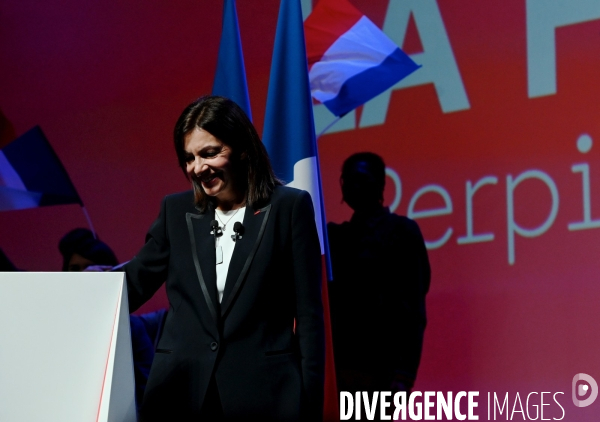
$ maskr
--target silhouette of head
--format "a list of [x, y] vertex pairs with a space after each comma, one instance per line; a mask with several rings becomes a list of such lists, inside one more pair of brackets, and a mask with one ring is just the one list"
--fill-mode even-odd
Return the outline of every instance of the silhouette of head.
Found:
[[340, 181], [344, 201], [355, 211], [362, 211], [381, 207], [383, 203], [383, 195], [385, 184], [385, 164], [383, 160], [379, 155], [369, 152], [360, 152], [352, 155], [345, 160], [342, 169], [342, 173]]

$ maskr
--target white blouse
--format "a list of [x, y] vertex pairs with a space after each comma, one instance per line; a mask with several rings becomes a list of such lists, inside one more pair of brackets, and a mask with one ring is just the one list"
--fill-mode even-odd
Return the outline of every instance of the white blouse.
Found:
[[221, 303], [223, 295], [229, 267], [235, 246], [236, 242], [232, 239], [234, 224], [237, 222], [243, 223], [246, 206], [238, 209], [227, 211], [215, 210], [215, 218], [218, 222], [224, 234], [216, 238], [216, 264], [217, 286], [219, 301]]

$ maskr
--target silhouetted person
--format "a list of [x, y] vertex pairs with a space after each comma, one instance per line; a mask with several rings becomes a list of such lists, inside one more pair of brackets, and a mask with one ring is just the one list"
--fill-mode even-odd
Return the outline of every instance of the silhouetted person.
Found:
[[[83, 271], [89, 266], [116, 266], [118, 261], [112, 249], [105, 243], [94, 237], [93, 233], [89, 229], [77, 228], [67, 233], [59, 242], [59, 249], [63, 258], [63, 271]], [[141, 404], [154, 355], [154, 343], [148, 334], [144, 320], [140, 316], [130, 315], [130, 328], [131, 332], [136, 394], [136, 403]]]
[[59, 242], [59, 249], [63, 259], [62, 271], [84, 271], [88, 266], [95, 265], [117, 266], [118, 261], [112, 249], [105, 243], [94, 237], [93, 233], [89, 229], [81, 228], [70, 230]]
[[340, 224], [328, 223], [328, 230], [333, 270], [333, 281], [330, 285], [330, 294], [335, 360], [339, 391], [410, 391], [417, 375], [426, 323], [425, 298], [430, 282], [430, 268], [425, 244], [418, 225], [411, 219], [391, 213], [383, 204], [383, 194], [385, 183], [385, 164], [379, 155], [366, 152], [352, 155], [344, 162], [340, 181], [344, 200], [354, 211], [350, 221]]

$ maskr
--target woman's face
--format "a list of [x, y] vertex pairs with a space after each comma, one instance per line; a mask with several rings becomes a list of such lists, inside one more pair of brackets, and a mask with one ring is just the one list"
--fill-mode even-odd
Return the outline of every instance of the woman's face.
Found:
[[196, 128], [184, 137], [184, 144], [186, 167], [187, 174], [201, 185], [207, 195], [217, 199], [217, 206], [230, 202], [234, 202], [239, 198], [240, 194], [235, 187], [235, 172], [232, 161], [232, 153], [231, 148], [208, 132], [200, 128]]

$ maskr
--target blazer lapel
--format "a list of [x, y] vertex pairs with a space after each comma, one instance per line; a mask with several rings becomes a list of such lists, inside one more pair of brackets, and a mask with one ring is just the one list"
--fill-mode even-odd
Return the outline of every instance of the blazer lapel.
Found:
[[217, 324], [219, 320], [219, 308], [218, 295], [216, 285], [216, 253], [214, 240], [214, 236], [210, 234], [211, 229], [210, 223], [214, 218], [214, 210], [210, 209], [206, 212], [201, 214], [186, 213], [186, 217], [195, 269], [202, 292], [210, 313]]
[[256, 211], [248, 205], [245, 213], [243, 222], [244, 232], [242, 239], [237, 240], [229, 267], [223, 296], [221, 304], [221, 316], [225, 315], [239, 292], [263, 235], [266, 224], [270, 213], [271, 206], [270, 204]]

